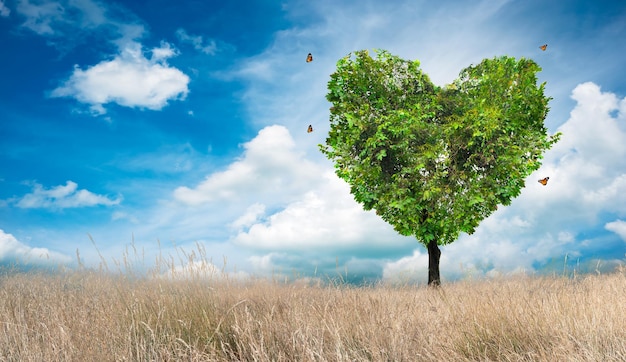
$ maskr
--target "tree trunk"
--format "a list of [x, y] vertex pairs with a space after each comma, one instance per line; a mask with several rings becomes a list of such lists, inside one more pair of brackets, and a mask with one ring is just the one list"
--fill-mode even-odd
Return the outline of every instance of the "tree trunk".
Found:
[[427, 247], [428, 251], [429, 258], [428, 281], [428, 285], [435, 287], [441, 285], [440, 277], [439, 264], [441, 252], [438, 247], [437, 243], [434, 239], [429, 242]]

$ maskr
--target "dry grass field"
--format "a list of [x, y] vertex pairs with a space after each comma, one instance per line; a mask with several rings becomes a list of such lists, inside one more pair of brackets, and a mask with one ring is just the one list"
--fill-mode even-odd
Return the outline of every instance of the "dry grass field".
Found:
[[336, 283], [320, 286], [262, 280], [242, 282], [219, 279], [192, 278], [185, 280], [129, 277], [123, 273], [92, 272], [86, 270], [54, 273], [3, 273], [0, 277], [0, 357], [2, 361], [626, 361], [626, 270], [610, 274], [569, 277], [519, 277], [448, 283], [439, 288], [378, 285], [358, 288]]

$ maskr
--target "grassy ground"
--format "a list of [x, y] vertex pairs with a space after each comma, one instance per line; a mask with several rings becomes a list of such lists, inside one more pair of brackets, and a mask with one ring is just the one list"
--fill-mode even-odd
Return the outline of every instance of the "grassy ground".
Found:
[[0, 276], [0, 359], [11, 361], [397, 361], [626, 361], [626, 270], [611, 274], [574, 277], [525, 277], [444, 284], [442, 288], [376, 286], [360, 288], [339, 285], [321, 286], [281, 283], [261, 280], [248, 282], [196, 279], [175, 281], [158, 278], [134, 278], [87, 271], [51, 274], [14, 272]]

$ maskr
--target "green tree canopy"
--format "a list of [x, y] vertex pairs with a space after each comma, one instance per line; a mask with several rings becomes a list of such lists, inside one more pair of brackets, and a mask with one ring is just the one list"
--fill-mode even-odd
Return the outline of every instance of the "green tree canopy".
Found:
[[537, 85], [536, 73], [541, 70], [533, 60], [504, 57], [483, 60], [480, 64], [462, 70], [458, 79], [446, 87], [435, 86], [419, 67], [419, 62], [405, 60], [378, 49], [373, 59], [367, 51], [358, 51], [339, 60], [329, 82], [327, 98], [332, 104], [330, 116], [331, 129], [325, 145], [320, 145], [321, 151], [335, 163], [336, 173], [350, 184], [353, 196], [367, 210], [373, 209], [402, 235], [413, 235], [429, 249], [429, 284], [439, 284], [439, 246], [454, 242], [461, 232], [471, 234], [483, 219], [495, 211], [498, 205], [509, 205], [512, 199], [520, 194], [525, 178], [540, 167], [543, 152], [558, 140], [559, 135], [549, 136], [543, 122], [547, 115], [549, 98], [544, 95], [544, 84]]

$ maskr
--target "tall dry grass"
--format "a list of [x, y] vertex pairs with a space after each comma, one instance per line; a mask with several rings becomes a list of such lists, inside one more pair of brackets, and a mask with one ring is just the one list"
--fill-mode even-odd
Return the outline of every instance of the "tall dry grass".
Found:
[[141, 278], [104, 272], [8, 273], [0, 276], [0, 359], [6, 361], [389, 361], [626, 361], [626, 271], [622, 270], [613, 274], [565, 277], [525, 277], [452, 283], [437, 289], [410, 286], [398, 287], [381, 285], [359, 288], [336, 284], [317, 286], [259, 280], [247, 282], [198, 278], [175, 280], [163, 278]]

